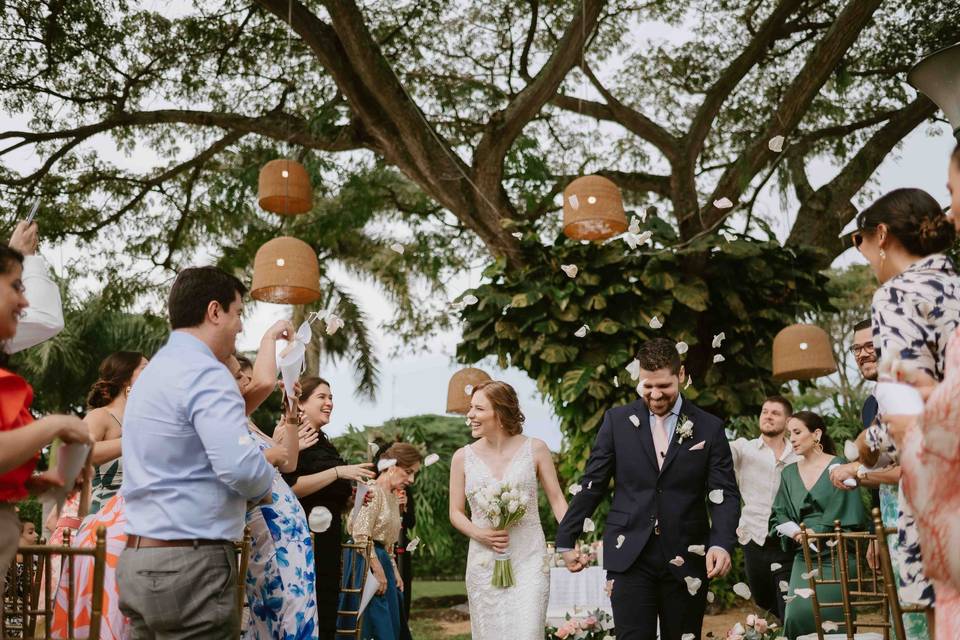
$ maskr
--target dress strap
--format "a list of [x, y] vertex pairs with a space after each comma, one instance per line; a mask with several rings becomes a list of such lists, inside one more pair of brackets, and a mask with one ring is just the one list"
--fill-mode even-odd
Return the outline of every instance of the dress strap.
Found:
[[112, 417], [117, 424], [122, 430], [122, 423], [111, 411], [107, 410], [106, 412]]

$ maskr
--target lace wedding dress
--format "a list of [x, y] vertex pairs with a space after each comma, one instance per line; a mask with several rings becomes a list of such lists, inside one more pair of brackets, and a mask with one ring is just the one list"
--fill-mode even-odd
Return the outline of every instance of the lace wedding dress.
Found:
[[[543, 640], [549, 591], [549, 570], [547, 561], [545, 540], [538, 513], [538, 481], [531, 446], [531, 439], [527, 438], [508, 466], [501, 481], [510, 484], [522, 493], [526, 512], [521, 521], [509, 529], [510, 541], [509, 550], [516, 584], [509, 588], [499, 588], [491, 585], [495, 554], [491, 549], [470, 539], [466, 576], [466, 587], [468, 596], [473, 640]], [[481, 528], [492, 528], [493, 524], [484, 518], [471, 496], [477, 490], [489, 483], [497, 482], [485, 464], [474, 452], [471, 446], [467, 446], [465, 460], [465, 487], [472, 516], [472, 522]]]

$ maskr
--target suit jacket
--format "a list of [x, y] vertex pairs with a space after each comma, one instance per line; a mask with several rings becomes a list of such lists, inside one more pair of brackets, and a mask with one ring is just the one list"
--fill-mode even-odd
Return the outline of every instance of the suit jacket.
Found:
[[[638, 557], [659, 523], [663, 544], [671, 558], [680, 555], [685, 561], [681, 567], [669, 565], [678, 579], [688, 576], [705, 577], [705, 557], [687, 551], [689, 545], [720, 546], [732, 555], [740, 512], [740, 497], [735, 478], [731, 452], [721, 420], [684, 399], [681, 405], [681, 416], [667, 452], [662, 469], [658, 468], [647, 406], [640, 400], [606, 412], [581, 480], [582, 490], [572, 500], [557, 533], [556, 547], [575, 548], [585, 518], [591, 516], [607, 491], [611, 477], [615, 479], [613, 499], [604, 529], [604, 568], [616, 572], [626, 572]], [[679, 443], [679, 430], [685, 418], [693, 422], [693, 435]], [[723, 501], [719, 504], [708, 501], [708, 492], [717, 489], [723, 490]], [[631, 414], [639, 418], [640, 426], [634, 426], [630, 419]]]

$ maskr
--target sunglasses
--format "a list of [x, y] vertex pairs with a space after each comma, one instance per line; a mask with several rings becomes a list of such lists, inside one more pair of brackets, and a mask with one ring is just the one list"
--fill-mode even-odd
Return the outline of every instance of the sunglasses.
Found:
[[856, 231], [851, 234], [851, 241], [854, 248], [858, 249], [862, 243], [864, 238], [862, 231]]

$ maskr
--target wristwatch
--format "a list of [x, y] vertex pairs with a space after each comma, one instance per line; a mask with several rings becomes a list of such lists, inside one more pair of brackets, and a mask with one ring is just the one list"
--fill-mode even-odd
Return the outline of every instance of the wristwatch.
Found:
[[858, 466], [856, 473], [857, 477], [861, 479], [865, 478], [865, 477], [870, 470], [864, 465], [862, 464]]

